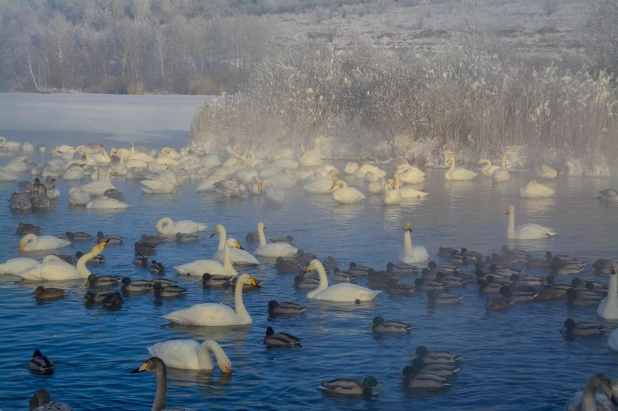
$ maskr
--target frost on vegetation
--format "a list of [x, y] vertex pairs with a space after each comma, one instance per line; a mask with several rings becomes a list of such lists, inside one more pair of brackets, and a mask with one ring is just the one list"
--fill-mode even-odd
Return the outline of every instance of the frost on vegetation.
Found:
[[571, 173], [602, 174], [615, 164], [618, 151], [618, 129], [616, 121], [616, 90], [612, 76], [604, 72], [594, 75], [581, 71], [560, 70], [554, 64], [537, 69], [495, 55], [469, 54], [454, 49], [432, 60], [390, 56], [370, 47], [359, 47], [337, 53], [313, 47], [302, 47], [265, 59], [253, 73], [239, 95], [216, 99], [200, 106], [192, 122], [192, 140], [203, 144], [208, 151], [220, 151], [227, 145], [268, 150], [303, 143], [321, 156], [335, 158], [356, 158], [367, 155], [377, 159], [396, 157], [416, 158], [422, 164], [442, 166], [447, 152], [457, 153], [458, 162], [474, 163], [482, 156], [496, 161], [505, 150], [509, 153], [512, 170], [530, 168], [543, 162], [561, 169], [567, 160], [578, 159], [581, 165], [572, 167]]

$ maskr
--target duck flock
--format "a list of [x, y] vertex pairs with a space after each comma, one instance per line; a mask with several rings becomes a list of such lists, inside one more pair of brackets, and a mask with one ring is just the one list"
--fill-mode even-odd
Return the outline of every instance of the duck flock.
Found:
[[[345, 304], [360, 304], [382, 298], [382, 292], [407, 298], [423, 292], [427, 307], [462, 304], [463, 295], [456, 292], [459, 287], [476, 287], [485, 297], [485, 310], [505, 312], [522, 303], [555, 301], [568, 303], [572, 307], [598, 306], [598, 317], [618, 321], [618, 280], [615, 260], [595, 260], [590, 267], [597, 274], [609, 277], [609, 285], [579, 279], [587, 264], [567, 255], [547, 253], [535, 257], [525, 250], [503, 248], [484, 253], [461, 248], [441, 247], [431, 255], [425, 247], [412, 244], [412, 222], [402, 224], [402, 243], [398, 261], [385, 263], [383, 268], [362, 266], [352, 262], [343, 270], [332, 256], [320, 258], [295, 246], [297, 241], [291, 236], [267, 239], [265, 222], [256, 221], [256, 232], [248, 233], [243, 241], [256, 247], [253, 253], [246, 251], [237, 239], [228, 237], [224, 224], [216, 224], [209, 235], [219, 237], [215, 255], [169, 267], [164, 262], [151, 259], [159, 244], [171, 242], [182, 248], [182, 243], [196, 241], [209, 229], [204, 222], [162, 218], [143, 230], [157, 231], [135, 239], [133, 264], [149, 269], [152, 279], [138, 281], [127, 276], [93, 275], [87, 265], [111, 263], [102, 256], [105, 248], [124, 244], [123, 234], [71, 232], [43, 236], [41, 227], [21, 222], [15, 230], [21, 237], [14, 250], [24, 254], [0, 264], [0, 275], [16, 277], [20, 281], [37, 283], [33, 298], [43, 301], [65, 298], [70, 290], [54, 287], [54, 281], [83, 280], [89, 289], [83, 297], [86, 307], [99, 306], [107, 310], [120, 310], [127, 295], [152, 292], [159, 299], [180, 297], [190, 292], [165, 274], [200, 277], [201, 288], [234, 288], [234, 307], [218, 303], [201, 303], [167, 313], [161, 318], [184, 326], [219, 327], [250, 326], [253, 321], [244, 304], [243, 293], [263, 286], [262, 281], [242, 272], [245, 267], [260, 265], [273, 268], [280, 274], [290, 274], [289, 287], [307, 291], [306, 299]], [[72, 147], [64, 145], [53, 148], [47, 161], [33, 162], [36, 155], [46, 159], [47, 147], [6, 141], [3, 137], [0, 150], [13, 159], [0, 170], [0, 181], [15, 182], [17, 190], [8, 199], [13, 210], [47, 209], [61, 194], [55, 182], [62, 180], [85, 183], [68, 191], [70, 208], [129, 210], [124, 194], [113, 185], [112, 177], [139, 180], [144, 194], [173, 194], [187, 181], [197, 181], [196, 192], [215, 192], [224, 197], [263, 196], [268, 204], [277, 205], [285, 201], [286, 191], [300, 184], [308, 193], [330, 195], [336, 203], [350, 204], [362, 201], [368, 195], [379, 195], [386, 206], [422, 199], [429, 195], [416, 186], [424, 182], [425, 173], [402, 158], [385, 163], [348, 162], [342, 173], [355, 177], [361, 189], [349, 186], [340, 176], [339, 169], [306, 150], [283, 149], [271, 154], [229, 150], [219, 155], [186, 148], [179, 151], [166, 147], [159, 151], [135, 148], [106, 150], [100, 143]], [[166, 409], [167, 369], [213, 370], [212, 353], [221, 372], [232, 373], [232, 362], [217, 341], [165, 340], [146, 348], [152, 357], [132, 372], [150, 371], [156, 375], [157, 384], [153, 410]], [[401, 370], [404, 390], [446, 392], [465, 363], [461, 355], [420, 346], [415, 349], [416, 358]], [[614, 409], [611, 401], [618, 401], [610, 377], [596, 373], [566, 406], [568, 410]], [[374, 375], [359, 379], [339, 378], [314, 384], [324, 395], [371, 399], [383, 391]], [[556, 236], [556, 230], [536, 224], [515, 225], [515, 209], [511, 205], [506, 211], [506, 239], [530, 240]], [[577, 322], [568, 317], [561, 331], [568, 340], [604, 335], [605, 328], [593, 322]], [[375, 334], [409, 334], [413, 324], [375, 314], [371, 326]], [[267, 327], [263, 344], [269, 348], [302, 348], [301, 338]], [[286, 318], [304, 315], [308, 308], [299, 301], [271, 301], [267, 308], [269, 316]], [[481, 174], [497, 184], [509, 180], [508, 154], [502, 155], [500, 168], [483, 158]], [[30, 400], [30, 410], [72, 409], [68, 406], [52, 400], [46, 389], [38, 389]], [[475, 179], [479, 173], [457, 166], [454, 156], [447, 157], [444, 179], [458, 181]], [[534, 180], [518, 190], [522, 198], [541, 198], [555, 195], [555, 190]], [[36, 350], [28, 366], [34, 372], [49, 374], [56, 370], [52, 360]], [[69, 245], [95, 243], [88, 252], [65, 256], [59, 251]], [[534, 170], [539, 180], [553, 180], [558, 173], [544, 164]], [[598, 195], [604, 201], [618, 201], [617, 192], [609, 188]], [[618, 331], [609, 335], [608, 347], [618, 352]], [[47, 253], [41, 261], [28, 253]], [[537, 276], [527, 274], [536, 271], [548, 274]]]

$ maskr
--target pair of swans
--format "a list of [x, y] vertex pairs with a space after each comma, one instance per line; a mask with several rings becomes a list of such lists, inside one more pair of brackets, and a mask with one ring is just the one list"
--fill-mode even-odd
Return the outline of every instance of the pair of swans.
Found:
[[185, 309], [173, 312], [161, 317], [175, 323], [192, 326], [224, 326], [247, 325], [252, 324], [252, 319], [245, 307], [243, 300], [243, 285], [249, 285], [256, 286], [256, 281], [248, 274], [243, 274], [237, 280], [235, 290], [235, 310], [223, 304], [217, 303], [207, 303], [197, 304]]
[[404, 248], [399, 256], [399, 262], [407, 264], [413, 264], [425, 261], [429, 259], [428, 253], [427, 249], [423, 246], [413, 246], [411, 238], [412, 226], [408, 221], [404, 226]]
[[107, 240], [96, 244], [89, 253], [82, 255], [79, 259], [75, 267], [65, 262], [58, 257], [53, 255], [48, 256], [44, 258], [42, 263], [33, 266], [21, 272], [14, 274], [25, 280], [32, 281], [56, 281], [80, 279], [89, 277], [92, 273], [86, 268], [86, 263], [93, 258], [101, 254], [107, 244]]
[[529, 240], [546, 238], [556, 236], [557, 232], [550, 228], [536, 224], [530, 223], [520, 225], [515, 228], [514, 216], [515, 212], [515, 208], [512, 205], [508, 208], [506, 213], [509, 217], [507, 228], [507, 239]]
[[19, 251], [22, 252], [36, 251], [56, 249], [63, 248], [68, 246], [72, 244], [72, 242], [52, 236], [38, 236], [34, 234], [26, 234], [19, 242]]
[[181, 220], [174, 222], [171, 218], [167, 217], [162, 217], [156, 224], [156, 229], [159, 234], [171, 235], [175, 235], [178, 233], [185, 234], [196, 233], [201, 232], [206, 230], [207, 225], [199, 223], [189, 220]]
[[[230, 260], [233, 264], [252, 265], [259, 265], [260, 263], [257, 259], [245, 250], [239, 249], [234, 246], [234, 248], [229, 248]], [[211, 237], [219, 233], [219, 242], [217, 251], [212, 259], [219, 261], [220, 263], [224, 263], [225, 259], [225, 244], [227, 240], [227, 235], [225, 227], [221, 224], [217, 224], [211, 233]]]
[[446, 161], [446, 165], [450, 164], [451, 166], [444, 174], [446, 180], [453, 181], [464, 181], [471, 180], [479, 174], [477, 173], [462, 167], [455, 167], [456, 161], [454, 156], [449, 156]]
[[343, 204], [353, 204], [361, 201], [365, 199], [365, 195], [357, 189], [353, 187], [348, 187], [347, 183], [344, 181], [338, 179], [333, 182], [331, 186], [331, 190], [335, 189], [331, 197], [337, 202]]
[[520, 188], [519, 192], [521, 197], [528, 198], [546, 198], [555, 195], [555, 190], [540, 183], [536, 180], [532, 180], [524, 187]]
[[282, 257], [290, 257], [294, 255], [298, 252], [298, 249], [286, 243], [267, 243], [266, 238], [264, 232], [265, 228], [264, 223], [260, 221], [257, 223], [257, 227], [260, 246], [255, 250], [255, 255], [263, 257], [273, 258]]
[[318, 259], [313, 259], [306, 268], [306, 272], [313, 270], [317, 270], [319, 277], [319, 284], [318, 288], [308, 293], [307, 298], [315, 300], [331, 301], [336, 302], [348, 302], [371, 301], [382, 291], [375, 291], [364, 287], [349, 283], [341, 283], [329, 286], [327, 276], [322, 264]]
[[176, 272], [180, 274], [187, 275], [201, 276], [206, 273], [221, 275], [230, 277], [234, 277], [238, 275], [237, 271], [233, 268], [230, 256], [230, 248], [236, 247], [237, 249], [244, 250], [235, 239], [231, 238], [225, 242], [224, 247], [223, 263], [210, 259], [196, 260], [192, 262], [173, 267]]

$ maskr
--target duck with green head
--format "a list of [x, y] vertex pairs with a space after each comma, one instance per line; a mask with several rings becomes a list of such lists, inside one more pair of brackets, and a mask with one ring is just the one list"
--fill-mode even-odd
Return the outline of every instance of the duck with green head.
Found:
[[155, 282], [152, 287], [154, 291], [155, 298], [173, 298], [182, 296], [186, 295], [187, 291], [185, 288], [182, 288], [175, 285], [169, 285], [165, 286], [160, 282]]
[[432, 373], [422, 372], [415, 368], [409, 365], [406, 365], [403, 370], [400, 378], [404, 379], [403, 383], [404, 389], [425, 389], [434, 390], [447, 388], [451, 386], [447, 381], [447, 379], [436, 375]]
[[374, 387], [379, 390], [383, 391], [377, 380], [374, 377], [370, 376], [361, 381], [352, 379], [336, 379], [322, 383], [319, 387], [324, 393], [336, 396], [353, 397], [361, 397], [367, 399], [372, 397], [372, 388]]
[[459, 361], [463, 359], [463, 356], [455, 354], [445, 351], [429, 351], [426, 346], [418, 346], [414, 353], [417, 356], [423, 359], [425, 363], [438, 363], [451, 364]]
[[119, 283], [119, 277], [106, 275], [97, 276], [92, 274], [87, 277], [87, 286], [94, 287], [105, 287], [114, 286]]
[[456, 376], [456, 374], [460, 369], [457, 365], [453, 364], [432, 363], [426, 364], [422, 358], [415, 358], [412, 362], [412, 367], [416, 369], [418, 373], [429, 373], [444, 378], [448, 378]]
[[153, 285], [151, 281], [137, 280], [133, 280], [128, 277], [123, 277], [121, 283], [122, 281], [122, 290], [126, 292], [150, 292]]
[[385, 321], [383, 317], [379, 316], [374, 316], [373, 322], [370, 326], [374, 332], [382, 334], [385, 333], [407, 333], [411, 330], [412, 326], [411, 324], [405, 323], [398, 321]]

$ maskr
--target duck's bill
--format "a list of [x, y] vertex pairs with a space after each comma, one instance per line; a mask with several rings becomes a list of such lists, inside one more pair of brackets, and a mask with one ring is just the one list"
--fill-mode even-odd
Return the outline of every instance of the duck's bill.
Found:
[[383, 388], [378, 384], [376, 384], [376, 389], [381, 390], [379, 391], [383, 391]]
[[147, 370], [147, 363], [144, 363], [139, 367], [131, 371], [131, 373], [135, 373], [142, 372]]

